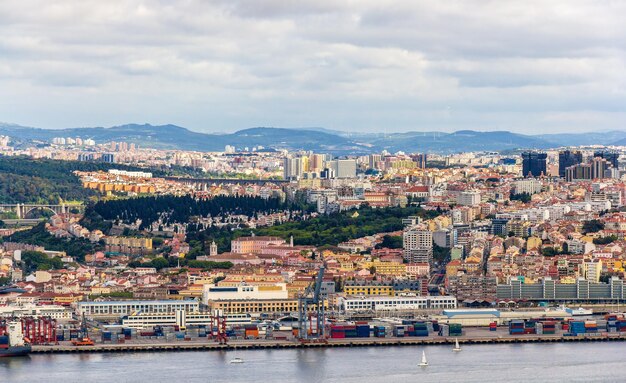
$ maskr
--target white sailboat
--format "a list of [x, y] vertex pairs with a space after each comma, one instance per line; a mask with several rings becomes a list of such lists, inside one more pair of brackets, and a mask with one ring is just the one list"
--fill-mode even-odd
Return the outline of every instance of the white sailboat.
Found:
[[422, 357], [421, 361], [419, 365], [420, 367], [424, 367], [428, 366], [428, 363], [426, 358], [425, 351], [423, 351], [422, 356]]
[[455, 346], [453, 347], [453, 351], [457, 352], [461, 351], [461, 348], [458, 341], [458, 338], [455, 338]]

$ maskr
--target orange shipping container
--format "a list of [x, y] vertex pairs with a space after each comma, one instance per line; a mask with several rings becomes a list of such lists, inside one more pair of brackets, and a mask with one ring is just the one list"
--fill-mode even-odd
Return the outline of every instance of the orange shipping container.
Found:
[[255, 338], [259, 336], [259, 332], [257, 328], [257, 330], [250, 330], [246, 329], [245, 331], [246, 337], [255, 337]]

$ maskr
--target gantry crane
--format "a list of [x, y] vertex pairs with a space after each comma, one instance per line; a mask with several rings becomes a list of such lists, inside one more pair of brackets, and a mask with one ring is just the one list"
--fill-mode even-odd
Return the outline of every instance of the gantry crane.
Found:
[[[321, 286], [323, 281], [325, 266], [322, 264], [315, 279], [298, 298], [298, 314], [299, 330], [298, 334], [300, 340], [321, 339], [325, 339], [325, 321], [324, 300], [321, 296]], [[315, 312], [316, 331], [313, 331], [313, 315], [309, 310], [313, 308]]]
[[85, 313], [82, 314], [82, 319], [80, 325], [80, 330], [78, 339], [72, 341], [73, 346], [92, 346], [95, 344], [93, 340], [89, 337], [88, 332], [87, 319], [86, 321]]

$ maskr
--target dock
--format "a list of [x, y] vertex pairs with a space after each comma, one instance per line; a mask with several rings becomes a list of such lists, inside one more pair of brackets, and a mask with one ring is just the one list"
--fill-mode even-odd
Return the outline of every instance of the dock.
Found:
[[[157, 342], [110, 344], [97, 344], [93, 346], [74, 346], [70, 344], [48, 345], [38, 345], [32, 347], [32, 354], [71, 353], [99, 353], [122, 352], [164, 352], [187, 351], [222, 351], [245, 350], [280, 349], [298, 349], [346, 347], [374, 347], [399, 346], [452, 345], [455, 341], [454, 337], [435, 337], [373, 338], [330, 339], [319, 342], [307, 342], [276, 340], [238, 340], [222, 344], [205, 340], [197, 341]], [[553, 336], [543, 335], [539, 336], [535, 335], [487, 337], [458, 337], [459, 343], [467, 345], [478, 344], [544, 343], [601, 342], [626, 341], [626, 335], [618, 334], [612, 334], [608, 336], [567, 336], [557, 335]]]

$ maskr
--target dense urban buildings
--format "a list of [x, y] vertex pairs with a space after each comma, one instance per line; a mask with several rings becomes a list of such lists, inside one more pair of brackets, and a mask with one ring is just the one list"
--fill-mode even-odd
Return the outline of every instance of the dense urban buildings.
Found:
[[80, 192], [74, 201], [14, 203], [0, 204], [3, 241], [0, 245], [0, 279], [14, 290], [0, 295], [1, 315], [23, 316], [25, 312], [70, 323], [74, 317], [148, 333], [161, 326], [202, 327], [215, 325], [215, 313], [221, 313], [230, 332], [243, 327], [245, 338], [274, 332], [264, 322], [293, 334], [302, 325], [308, 334], [318, 334], [312, 319], [325, 312], [347, 321], [392, 319], [404, 316], [446, 317], [458, 308], [520, 309], [540, 305], [605, 305], [626, 301], [624, 288], [626, 235], [626, 171], [620, 163], [621, 151], [581, 147], [506, 155], [491, 152], [436, 155], [395, 153], [334, 156], [327, 153], [242, 150], [232, 146], [219, 153], [154, 150], [122, 142], [106, 143], [56, 139], [53, 146], [33, 148], [26, 159], [3, 139], [3, 161], [13, 161], [13, 166], [31, 166], [45, 158], [43, 175], [68, 161], [79, 169], [64, 170], [72, 189]]

